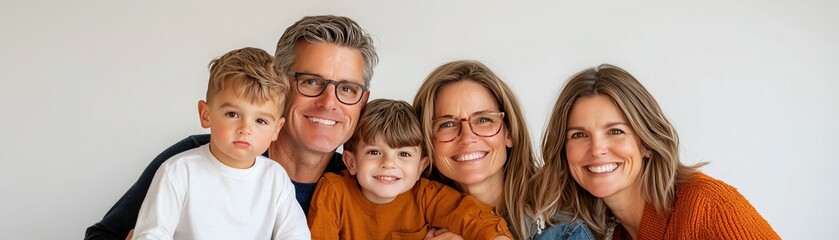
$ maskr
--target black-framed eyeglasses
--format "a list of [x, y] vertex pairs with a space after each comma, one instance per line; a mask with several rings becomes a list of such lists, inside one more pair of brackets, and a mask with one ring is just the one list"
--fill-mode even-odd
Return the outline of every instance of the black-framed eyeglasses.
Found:
[[314, 74], [295, 72], [288, 72], [289, 75], [295, 78], [297, 91], [301, 94], [308, 97], [316, 97], [321, 95], [330, 84], [335, 85], [335, 95], [340, 102], [347, 105], [353, 105], [358, 103], [361, 99], [366, 91], [368, 91], [368, 87], [360, 84], [344, 80], [345, 81], [339, 81], [326, 79]]
[[461, 122], [466, 121], [469, 125], [471, 130], [475, 135], [483, 137], [491, 137], [497, 135], [500, 131], [505, 114], [504, 112], [481, 111], [470, 115], [466, 118], [457, 118], [449, 116], [437, 118], [432, 121], [432, 133], [435, 140], [442, 142], [450, 142], [457, 138], [461, 132]]

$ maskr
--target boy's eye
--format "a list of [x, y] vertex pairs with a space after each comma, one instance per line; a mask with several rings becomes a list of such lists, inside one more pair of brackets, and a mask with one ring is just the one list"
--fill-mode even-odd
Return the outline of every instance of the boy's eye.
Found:
[[224, 114], [227, 117], [234, 118], [238, 118], [239, 114], [238, 116], [238, 113], [234, 112], [228, 112]]
[[399, 155], [401, 157], [411, 157], [412, 155], [411, 153], [407, 152], [400, 152]]
[[371, 155], [381, 155], [381, 152], [377, 150], [370, 150], [366, 152], [368, 153], [366, 154]]
[[268, 121], [264, 119], [258, 119], [255, 121], [259, 124], [266, 125], [268, 124]]

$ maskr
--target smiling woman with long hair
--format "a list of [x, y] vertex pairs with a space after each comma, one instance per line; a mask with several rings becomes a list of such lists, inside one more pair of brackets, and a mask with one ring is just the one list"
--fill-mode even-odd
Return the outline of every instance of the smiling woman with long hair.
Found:
[[544, 135], [542, 146], [545, 166], [536, 173], [534, 186], [540, 186], [534, 209], [537, 216], [548, 216], [556, 212], [567, 211], [586, 222], [598, 238], [630, 239], [779, 239], [778, 235], [747, 200], [733, 187], [699, 172], [698, 168], [705, 164], [687, 165], [680, 162], [678, 135], [651, 94], [631, 75], [623, 69], [609, 64], [582, 70], [571, 78], [558, 97]]
[[421, 123], [428, 155], [432, 158], [431, 179], [441, 181], [490, 205], [495, 206], [494, 214], [503, 215], [517, 239], [540, 238], [554, 239], [554, 236], [562, 236], [567, 239], [589, 239], [592, 235], [582, 221], [571, 222], [568, 216], [549, 229], [537, 228], [526, 210], [533, 200], [526, 190], [536, 167], [536, 160], [522, 111], [517, 99], [509, 87], [485, 65], [477, 61], [461, 60], [443, 64], [428, 75], [414, 99], [413, 105]]

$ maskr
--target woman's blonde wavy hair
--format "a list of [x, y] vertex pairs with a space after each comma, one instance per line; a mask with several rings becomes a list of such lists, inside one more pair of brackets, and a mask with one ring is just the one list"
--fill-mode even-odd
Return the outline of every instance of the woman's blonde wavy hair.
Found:
[[597, 67], [586, 69], [572, 76], [558, 97], [553, 109], [542, 140], [542, 153], [545, 164], [533, 177], [530, 191], [535, 195], [533, 208], [527, 212], [543, 219], [550, 224], [556, 223], [551, 218], [554, 214], [562, 212], [569, 213], [585, 221], [590, 227], [598, 239], [605, 235], [609, 218], [612, 214], [602, 199], [593, 196], [578, 184], [571, 176], [566, 154], [567, 132], [569, 114], [577, 98], [597, 95], [608, 96], [627, 118], [634, 132], [638, 134], [643, 146], [652, 152], [651, 157], [644, 159], [642, 170], [640, 177], [642, 198], [662, 214], [670, 211], [674, 202], [675, 186], [686, 179], [706, 163], [689, 166], [681, 163], [679, 159], [679, 142], [676, 130], [667, 119], [653, 96], [628, 72], [616, 66], [604, 64]]
[[[443, 86], [463, 81], [473, 81], [482, 85], [493, 95], [500, 110], [506, 113], [504, 123], [510, 133], [513, 148], [507, 148], [508, 158], [503, 169], [504, 173], [503, 198], [501, 203], [496, 208], [506, 219], [518, 237], [523, 239], [526, 235], [525, 216], [525, 205], [528, 200], [524, 194], [528, 180], [535, 171], [536, 161], [525, 120], [519, 103], [509, 87], [485, 65], [477, 61], [467, 60], [460, 60], [444, 64], [434, 70], [422, 84], [413, 101], [414, 110], [419, 118], [424, 139], [427, 156], [436, 156], [433, 143], [431, 122], [436, 104], [436, 95]], [[431, 171], [428, 175], [431, 179], [443, 182], [452, 187], [458, 188], [457, 184], [444, 176], [432, 166]]]

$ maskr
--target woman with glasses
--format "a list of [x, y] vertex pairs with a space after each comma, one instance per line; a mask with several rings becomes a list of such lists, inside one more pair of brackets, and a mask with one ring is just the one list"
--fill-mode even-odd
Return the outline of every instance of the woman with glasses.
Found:
[[467, 60], [447, 63], [437, 68], [427, 77], [414, 99], [413, 105], [421, 123], [428, 155], [433, 158], [430, 178], [443, 182], [490, 205], [495, 206], [495, 213], [505, 217], [511, 230], [519, 239], [544, 238], [588, 239], [592, 235], [582, 221], [570, 222], [571, 218], [563, 215], [553, 228], [543, 230], [527, 216], [527, 208], [533, 201], [527, 193], [529, 178], [534, 174], [537, 164], [521, 109], [517, 100], [507, 85], [483, 64]]
[[582, 71], [571, 78], [558, 97], [543, 139], [543, 151], [545, 166], [538, 171], [535, 178], [541, 180], [541, 197], [537, 197], [536, 208], [543, 210], [536, 215], [547, 216], [558, 211], [572, 211], [589, 225], [598, 238], [609, 239], [780, 239], [774, 230], [736, 189], [719, 180], [709, 177], [697, 169], [705, 164], [685, 165], [679, 161], [678, 135], [651, 94], [631, 75], [622, 69], [611, 65], [603, 65]]

